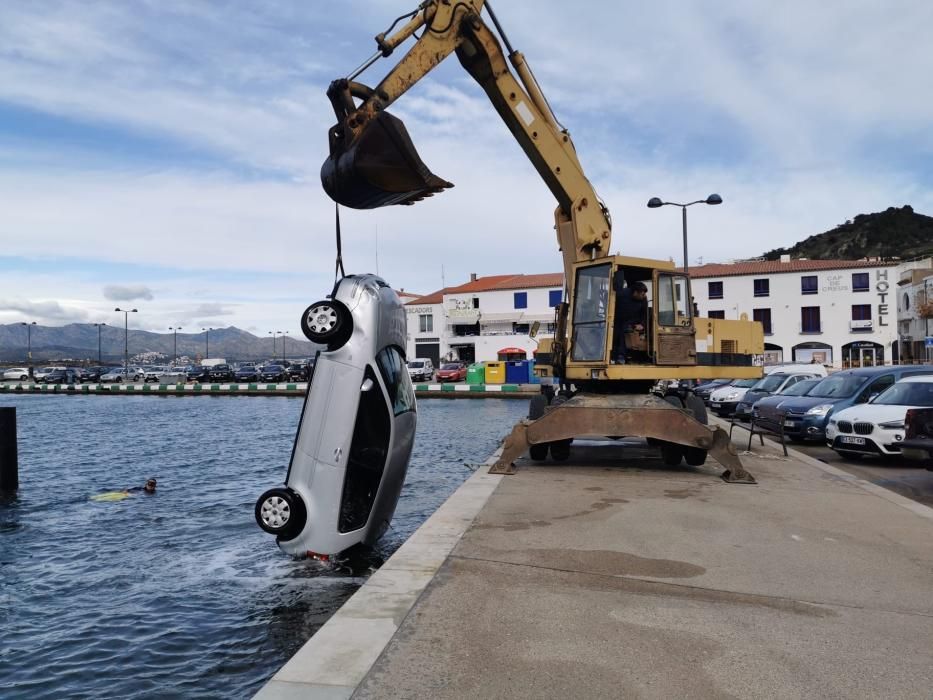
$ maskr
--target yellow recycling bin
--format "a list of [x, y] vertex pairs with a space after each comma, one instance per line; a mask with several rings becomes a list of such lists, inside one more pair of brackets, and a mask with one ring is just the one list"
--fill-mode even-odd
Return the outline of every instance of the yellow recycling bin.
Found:
[[504, 384], [506, 380], [506, 362], [495, 361], [485, 362], [485, 382], [488, 384]]

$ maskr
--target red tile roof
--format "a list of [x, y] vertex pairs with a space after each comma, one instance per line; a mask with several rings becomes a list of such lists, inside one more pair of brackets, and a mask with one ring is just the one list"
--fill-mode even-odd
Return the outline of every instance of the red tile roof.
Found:
[[473, 293], [477, 292], [563, 286], [563, 273], [525, 274], [512, 275], [500, 275], [480, 277], [475, 280], [458, 286], [444, 288], [409, 302], [405, 305], [425, 305], [442, 303], [444, 294], [467, 293]]
[[891, 267], [897, 263], [862, 259], [864, 260], [792, 260], [788, 262], [774, 261], [755, 261], [724, 264], [714, 263], [691, 267], [689, 273], [691, 278], [705, 278], [765, 274], [795, 273], [813, 271], [877, 267]]

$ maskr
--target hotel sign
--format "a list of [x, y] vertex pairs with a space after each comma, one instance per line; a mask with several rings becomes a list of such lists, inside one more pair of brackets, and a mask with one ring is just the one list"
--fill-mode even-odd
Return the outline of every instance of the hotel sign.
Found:
[[876, 270], [876, 292], [879, 298], [878, 311], [878, 327], [888, 326], [887, 319], [889, 312], [889, 305], [886, 299], [889, 294], [890, 285], [888, 281], [888, 269]]

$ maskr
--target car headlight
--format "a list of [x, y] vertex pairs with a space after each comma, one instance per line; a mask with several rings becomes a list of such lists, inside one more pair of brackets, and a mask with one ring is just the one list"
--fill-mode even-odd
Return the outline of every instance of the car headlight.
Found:
[[888, 429], [905, 429], [905, 424], [904, 420], [895, 420], [880, 423], [877, 425], [881, 428]]
[[820, 416], [824, 416], [828, 414], [831, 410], [833, 406], [832, 404], [823, 404], [812, 407], [806, 413], [807, 415]]
[[836, 426], [837, 422], [835, 419], [830, 419], [828, 423], [829, 426], [834, 427]]
[[725, 396], [723, 400], [731, 400], [736, 398], [740, 395], [739, 394], [738, 392], [731, 392]]

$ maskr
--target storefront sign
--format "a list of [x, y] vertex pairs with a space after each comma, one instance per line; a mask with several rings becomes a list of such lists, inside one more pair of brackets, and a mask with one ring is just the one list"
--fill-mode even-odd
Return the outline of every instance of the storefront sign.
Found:
[[876, 270], [876, 291], [879, 297], [878, 312], [878, 327], [888, 326], [887, 319], [889, 312], [889, 305], [886, 300], [889, 294], [888, 269]]
[[846, 281], [846, 277], [840, 274], [833, 274], [825, 276], [825, 283], [822, 287], [821, 292], [847, 292], [850, 290], [850, 286]]
[[419, 307], [407, 307], [407, 312], [414, 314], [425, 314], [432, 313], [433, 309], [429, 306], [423, 306]]

